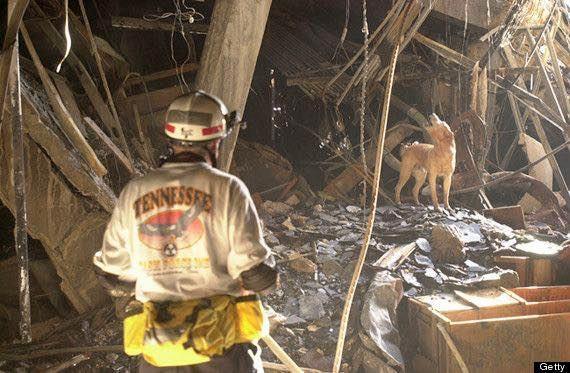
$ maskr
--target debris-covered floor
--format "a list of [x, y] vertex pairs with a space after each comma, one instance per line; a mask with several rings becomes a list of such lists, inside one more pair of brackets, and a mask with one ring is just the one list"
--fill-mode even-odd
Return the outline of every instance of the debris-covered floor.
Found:
[[[539, 233], [541, 229], [515, 230], [468, 209], [458, 208], [437, 213], [431, 206], [404, 205], [400, 207], [384, 206], [377, 208], [377, 218], [369, 252], [356, 295], [348, 333], [345, 360], [352, 369], [362, 365], [370, 370], [386, 364], [395, 367], [404, 364], [414, 352], [407, 349], [405, 338], [398, 337], [398, 329], [407, 330], [406, 317], [398, 316], [397, 307], [413, 297], [462, 290], [503, 287], [514, 288], [520, 285], [518, 273], [498, 263], [497, 258], [514, 256], [549, 259], [556, 268], [554, 276], [560, 281], [567, 275], [569, 246], [561, 245], [568, 238], [566, 234], [549, 229], [547, 234]], [[293, 206], [280, 202], [265, 201], [260, 208], [267, 243], [273, 248], [281, 275], [281, 288], [263, 300], [269, 311], [273, 337], [302, 367], [330, 372], [346, 289], [352, 275], [360, 247], [365, 217], [370, 212], [357, 206], [318, 202]], [[121, 352], [121, 325], [113, 307], [105, 307], [62, 323], [45, 331], [43, 337], [29, 346], [11, 346], [0, 354], [3, 370], [10, 371], [17, 368], [60, 369], [73, 365], [78, 371], [104, 367], [110, 371], [129, 371], [138, 365], [136, 359], [130, 359]], [[268, 349], [263, 349], [264, 361], [280, 363]], [[385, 311], [389, 316], [380, 322], [370, 320]]]

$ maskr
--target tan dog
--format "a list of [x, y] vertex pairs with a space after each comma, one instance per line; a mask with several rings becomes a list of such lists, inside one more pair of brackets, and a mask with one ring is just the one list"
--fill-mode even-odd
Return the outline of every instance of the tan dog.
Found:
[[426, 129], [433, 140], [434, 144], [415, 143], [402, 147], [401, 154], [400, 176], [395, 191], [395, 198], [397, 203], [400, 204], [400, 196], [401, 190], [413, 173], [416, 182], [413, 191], [413, 197], [416, 204], [420, 204], [418, 198], [420, 189], [423, 185], [427, 175], [430, 187], [432, 201], [435, 209], [439, 210], [436, 181], [438, 176], [443, 176], [443, 182], [444, 204], [445, 208], [450, 208], [449, 203], [449, 195], [451, 184], [451, 179], [455, 169], [456, 158], [456, 148], [454, 135], [447, 123], [443, 121], [435, 114], [431, 114]]

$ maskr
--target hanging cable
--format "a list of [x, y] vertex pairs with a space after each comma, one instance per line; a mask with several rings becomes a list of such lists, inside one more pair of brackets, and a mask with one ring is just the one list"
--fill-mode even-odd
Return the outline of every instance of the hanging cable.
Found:
[[64, 12], [65, 14], [64, 33], [66, 41], [66, 50], [64, 55], [59, 63], [56, 68], [56, 73], [59, 73], [61, 69], [63, 63], [69, 54], [69, 53], [71, 49], [71, 38], [69, 28], [69, 9], [68, 0], [64, 0]]
[[[363, 66], [364, 64], [360, 98], [360, 139], [359, 139], [362, 164], [364, 175], [368, 175], [368, 170], [365, 153], [365, 121], [366, 99], [366, 93], [368, 74], [368, 69], [369, 55], [368, 44], [369, 32], [367, 18], [367, 7], [366, 0], [362, 0], [362, 19], [363, 21], [362, 30], [365, 48], [363, 53], [364, 57]], [[365, 210], [367, 198], [367, 184], [364, 180], [363, 187], [363, 205]]]
[[[181, 86], [185, 87], [187, 91], [190, 91], [190, 87], [185, 78], [183, 72], [184, 66], [189, 62], [191, 54], [191, 47], [184, 27], [186, 23], [190, 24], [197, 21], [201, 21], [205, 19], [204, 15], [199, 12], [194, 8], [185, 3], [188, 0], [173, 0], [173, 3], [175, 10], [174, 12], [166, 12], [162, 14], [151, 14], [143, 16], [143, 19], [150, 21], [158, 21], [173, 17], [170, 39], [171, 59], [175, 66], [177, 73], [177, 78]], [[176, 32], [179, 32], [183, 39], [186, 45], [186, 56], [180, 65], [175, 56], [174, 49], [174, 38]]]
[[[341, 36], [331, 59], [332, 62], [335, 58], [338, 52], [338, 51], [342, 48], [344, 52], [344, 42], [346, 38], [348, 29], [350, 14], [350, 0], [345, 0], [345, 21], [341, 35]], [[346, 50], [345, 53], [346, 55]]]

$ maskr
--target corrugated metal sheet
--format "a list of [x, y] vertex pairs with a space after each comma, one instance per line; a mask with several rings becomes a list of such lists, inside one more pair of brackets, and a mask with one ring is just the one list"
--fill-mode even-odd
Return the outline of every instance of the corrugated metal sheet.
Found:
[[[277, 21], [270, 20], [266, 28], [266, 32], [262, 46], [262, 55], [270, 61], [288, 80], [288, 85], [296, 85], [311, 98], [320, 98], [324, 88], [333, 75], [333, 65], [330, 61], [330, 57], [334, 52], [329, 45], [323, 43], [324, 50], [319, 51], [315, 50], [304, 39], [303, 33], [308, 32], [306, 27], [295, 28], [281, 24]], [[348, 75], [344, 75], [328, 89], [325, 99], [332, 101], [342, 93], [350, 78]]]

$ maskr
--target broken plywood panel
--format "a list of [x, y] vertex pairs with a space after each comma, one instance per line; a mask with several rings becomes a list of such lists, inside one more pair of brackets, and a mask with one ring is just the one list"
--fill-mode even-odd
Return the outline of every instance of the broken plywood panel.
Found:
[[[522, 145], [523, 149], [527, 155], [529, 163], [535, 162], [536, 160], [540, 159], [546, 155], [543, 145], [538, 141], [526, 134], [521, 134], [519, 140], [519, 144]], [[553, 185], [553, 170], [551, 164], [548, 162], [541, 162], [529, 170], [528, 174], [538, 180], [544, 183], [548, 188], [552, 189]], [[524, 213], [533, 213], [539, 210], [542, 205], [539, 201], [527, 193], [522, 198], [519, 203], [523, 209]]]

